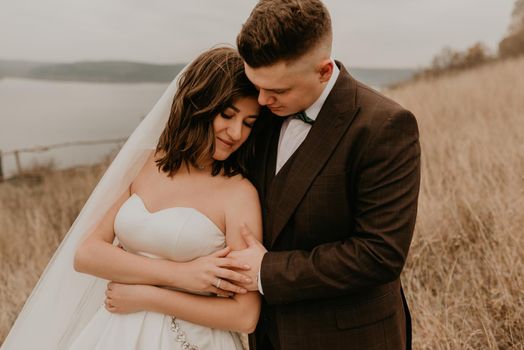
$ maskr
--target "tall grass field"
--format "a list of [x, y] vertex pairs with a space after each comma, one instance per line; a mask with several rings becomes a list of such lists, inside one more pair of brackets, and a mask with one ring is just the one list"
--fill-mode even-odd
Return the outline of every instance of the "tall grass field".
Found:
[[[404, 287], [412, 313], [414, 349], [524, 349], [524, 57], [490, 64], [457, 74], [407, 83], [385, 93], [415, 113], [419, 123], [422, 152], [422, 180], [416, 229], [408, 260], [402, 276]], [[11, 325], [48, 261], [105, 169], [105, 164], [60, 171], [44, 171], [37, 178], [6, 181], [0, 185], [0, 341], [4, 339]]]

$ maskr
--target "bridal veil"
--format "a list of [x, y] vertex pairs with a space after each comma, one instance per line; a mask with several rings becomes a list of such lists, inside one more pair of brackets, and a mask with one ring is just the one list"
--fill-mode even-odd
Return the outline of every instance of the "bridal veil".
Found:
[[169, 117], [172, 101], [176, 91], [180, 72], [149, 113], [131, 135], [105, 173], [51, 259], [22, 309], [0, 349], [10, 350], [40, 349], [45, 350], [66, 349], [84, 327], [104, 301], [107, 281], [93, 276], [77, 272], [73, 269], [73, 262], [76, 249], [79, 244], [98, 224], [106, 212], [123, 192], [127, 189], [142, 167], [148, 157], [154, 150]]

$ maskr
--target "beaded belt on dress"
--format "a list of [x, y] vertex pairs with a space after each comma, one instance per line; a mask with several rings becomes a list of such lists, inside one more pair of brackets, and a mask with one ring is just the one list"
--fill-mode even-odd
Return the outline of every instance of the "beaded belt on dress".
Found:
[[179, 323], [176, 321], [176, 317], [172, 316], [171, 319], [171, 329], [176, 335], [175, 340], [178, 342], [182, 343], [182, 349], [185, 350], [199, 350], [198, 346], [193, 345], [188, 342], [187, 337], [185, 332], [181, 330]]

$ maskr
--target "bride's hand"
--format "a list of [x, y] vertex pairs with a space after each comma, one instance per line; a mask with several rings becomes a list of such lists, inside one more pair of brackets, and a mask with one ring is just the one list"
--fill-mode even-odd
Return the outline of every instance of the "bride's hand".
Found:
[[251, 279], [243, 274], [232, 270], [234, 269], [243, 270], [249, 270], [249, 266], [243, 264], [232, 258], [225, 257], [232, 250], [227, 247], [207, 256], [200, 257], [184, 264], [183, 269], [176, 277], [178, 286], [191, 291], [210, 292], [218, 295], [225, 296], [231, 295], [231, 293], [247, 293], [247, 289], [236, 284], [243, 284], [250, 283]]
[[108, 282], [105, 293], [106, 297], [105, 302], [105, 307], [109, 312], [123, 314], [133, 313], [145, 310], [146, 301], [150, 292], [150, 288], [154, 288], [153, 286], [145, 285], [122, 284], [115, 282]]

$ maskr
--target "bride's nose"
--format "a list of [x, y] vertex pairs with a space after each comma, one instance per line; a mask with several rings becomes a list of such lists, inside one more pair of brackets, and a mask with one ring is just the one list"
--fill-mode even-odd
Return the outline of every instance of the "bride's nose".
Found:
[[228, 136], [233, 140], [236, 141], [240, 140], [242, 131], [242, 122], [244, 121], [233, 121], [228, 127], [227, 132]]

